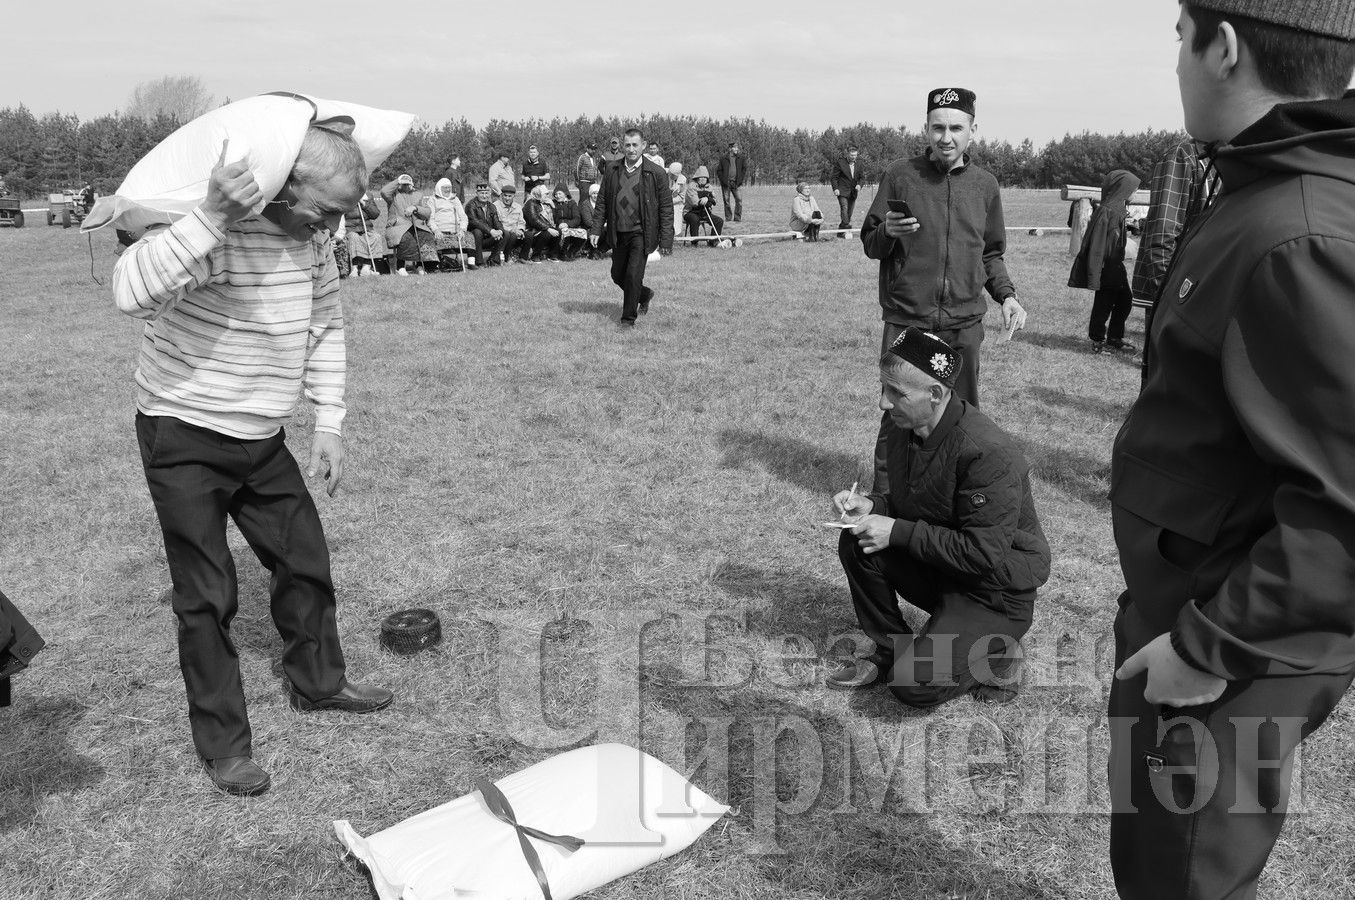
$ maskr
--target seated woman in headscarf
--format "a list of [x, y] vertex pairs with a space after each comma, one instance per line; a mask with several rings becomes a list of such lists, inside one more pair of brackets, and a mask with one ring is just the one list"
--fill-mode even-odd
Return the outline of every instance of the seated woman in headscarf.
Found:
[[[580, 226], [586, 234], [591, 234], [595, 222], [597, 201], [601, 187], [599, 183], [593, 183], [588, 190], [588, 195], [586, 199], [581, 197], [579, 202]], [[605, 254], [589, 243], [587, 247], [587, 255], [590, 260], [602, 259]]]
[[553, 193], [554, 205], [554, 222], [559, 232], [559, 258], [563, 260], [573, 260], [578, 256], [584, 246], [588, 245], [588, 231], [582, 226], [581, 205], [571, 199], [568, 188], [563, 185], [555, 186]]
[[386, 256], [388, 251], [383, 228], [379, 224], [381, 214], [379, 204], [365, 192], [357, 207], [345, 215], [347, 245], [355, 276], [377, 275], [376, 261]]
[[810, 192], [809, 184], [802, 181], [796, 185], [796, 193], [791, 206], [791, 217], [788, 227], [799, 233], [799, 239], [805, 239], [816, 242], [823, 219], [823, 215], [815, 199]]
[[399, 266], [397, 270], [402, 276], [414, 271], [422, 274], [425, 270], [421, 263], [436, 267], [439, 261], [432, 232], [428, 222], [428, 209], [422, 202], [423, 196], [415, 191], [412, 176], [403, 174], [382, 188], [380, 193], [388, 208], [386, 235], [387, 244], [395, 250]]
[[460, 199], [456, 195], [450, 179], [442, 178], [436, 184], [433, 193], [423, 198], [428, 211], [428, 221], [432, 231], [435, 249], [440, 253], [455, 252], [460, 265], [474, 265], [474, 260], [463, 252], [468, 247], [474, 248], [474, 243], [468, 234], [468, 217]]
[[549, 188], [545, 185], [538, 185], [531, 190], [529, 198], [522, 210], [527, 229], [523, 252], [523, 258], [530, 262], [539, 262], [543, 258], [550, 258], [549, 250], [560, 235], [560, 230], [555, 227], [554, 213], [550, 199]]

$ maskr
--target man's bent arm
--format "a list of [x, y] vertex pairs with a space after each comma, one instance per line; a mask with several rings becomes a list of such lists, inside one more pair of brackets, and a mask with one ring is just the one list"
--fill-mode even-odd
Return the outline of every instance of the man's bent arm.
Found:
[[315, 406], [315, 431], [339, 435], [346, 410], [344, 399], [346, 375], [346, 353], [343, 315], [339, 297], [339, 277], [331, 242], [312, 244], [321, 259], [313, 269], [313, 306], [304, 376], [305, 395]]
[[208, 221], [200, 210], [196, 210], [169, 226], [153, 231], [124, 252], [115, 266], [112, 286], [115, 302], [122, 312], [138, 318], [156, 318], [168, 311], [182, 296], [208, 280], [211, 275], [211, 256], [224, 240], [224, 234]]
[[1172, 646], [1191, 665], [1230, 680], [1261, 675], [1273, 661], [1302, 670], [1325, 670], [1355, 664], [1355, 559], [1349, 550], [1355, 542], [1355, 421], [1348, 413], [1355, 391], [1355, 333], [1349, 318], [1351, 284], [1355, 284], [1355, 242], [1329, 237], [1308, 237], [1276, 248], [1256, 268], [1224, 338], [1221, 360], [1228, 397], [1254, 450], [1269, 468], [1274, 482], [1273, 524], [1261, 534], [1212, 598], [1186, 604], [1172, 633]]
[[869, 258], [882, 261], [888, 259], [894, 251], [904, 252], [902, 243], [888, 236], [885, 229], [884, 221], [888, 211], [888, 201], [894, 198], [892, 179], [887, 174], [882, 178], [878, 189], [861, 227], [860, 235], [865, 254]]

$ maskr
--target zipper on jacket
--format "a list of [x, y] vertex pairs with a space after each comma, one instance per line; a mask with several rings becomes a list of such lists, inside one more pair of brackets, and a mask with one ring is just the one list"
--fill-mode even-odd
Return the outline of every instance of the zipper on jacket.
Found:
[[933, 329], [939, 330], [941, 326], [941, 313], [949, 293], [949, 263], [953, 225], [953, 184], [950, 171], [945, 174], [947, 189], [947, 227], [945, 237], [945, 248], [943, 263], [941, 292], [934, 317]]

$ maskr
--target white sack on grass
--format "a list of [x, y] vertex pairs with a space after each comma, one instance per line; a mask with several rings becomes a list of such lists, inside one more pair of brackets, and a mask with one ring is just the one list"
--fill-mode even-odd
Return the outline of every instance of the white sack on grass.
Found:
[[266, 94], [241, 100], [206, 113], [175, 130], [135, 164], [115, 193], [98, 199], [80, 228], [84, 233], [111, 225], [135, 233], [155, 224], [169, 224], [193, 211], [206, 197], [210, 174], [220, 158], [223, 145], [227, 140], [226, 163], [245, 159], [264, 197], [254, 211], [256, 215], [280, 191], [297, 157], [309, 124], [344, 117], [354, 121], [352, 136], [364, 154], [369, 172], [385, 160], [411, 129], [415, 115], [299, 95]]
[[[569, 751], [495, 782], [507, 799], [518, 823], [553, 835], [581, 837], [586, 844], [572, 853], [553, 843], [528, 837], [539, 856], [554, 900], [568, 900], [685, 849], [728, 810], [660, 760], [623, 744], [603, 744]], [[542, 891], [524, 855], [515, 829], [493, 816], [478, 790], [365, 838], [356, 833], [347, 820], [333, 822], [340, 841], [368, 867], [380, 900], [542, 900]]]

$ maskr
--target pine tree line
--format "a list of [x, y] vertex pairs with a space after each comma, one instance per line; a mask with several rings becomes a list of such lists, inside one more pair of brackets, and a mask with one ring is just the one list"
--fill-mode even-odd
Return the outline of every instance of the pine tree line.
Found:
[[[748, 160], [752, 183], [826, 182], [834, 162], [850, 143], [859, 147], [867, 181], [875, 182], [889, 161], [922, 152], [926, 137], [906, 128], [867, 124], [816, 131], [784, 128], [748, 118], [719, 121], [710, 118], [649, 116], [634, 122], [613, 117], [512, 121], [494, 119], [479, 129], [463, 118], [436, 126], [421, 123], [371, 177], [378, 186], [406, 171], [421, 185], [429, 185], [440, 176], [453, 156], [460, 156], [469, 181], [484, 175], [501, 150], [519, 167], [530, 144], [536, 144], [556, 180], [572, 180], [573, 165], [586, 141], [594, 140], [604, 149], [608, 140], [635, 124], [659, 144], [667, 162], [682, 162], [689, 176], [700, 164], [712, 170], [730, 141], [737, 141]], [[50, 113], [39, 118], [22, 105], [0, 109], [0, 174], [13, 192], [32, 197], [90, 182], [99, 193], [113, 192], [133, 164], [180, 124], [172, 115], [148, 119], [116, 112], [83, 122], [75, 116]], [[1155, 161], [1184, 135], [1175, 132], [1150, 131], [1112, 136], [1088, 133], [1066, 136], [1037, 149], [1032, 141], [977, 141], [971, 149], [975, 160], [994, 173], [1004, 186], [1050, 188], [1066, 183], [1099, 185], [1106, 172], [1123, 167], [1146, 180]]]

